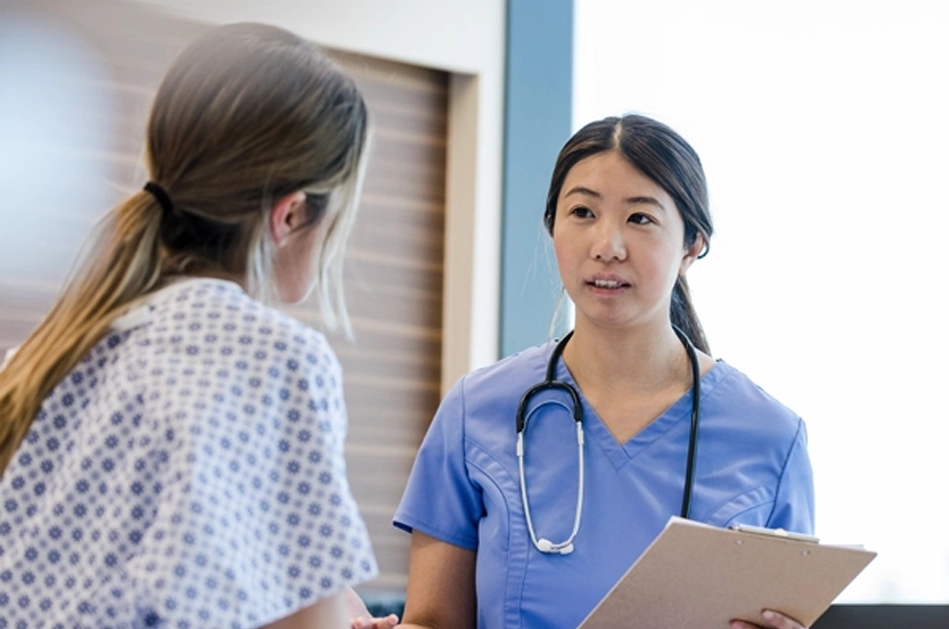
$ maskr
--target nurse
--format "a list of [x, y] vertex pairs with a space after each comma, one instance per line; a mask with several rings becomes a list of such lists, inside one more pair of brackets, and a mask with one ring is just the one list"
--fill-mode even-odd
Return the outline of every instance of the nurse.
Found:
[[[553, 240], [561, 281], [576, 308], [576, 327], [567, 340], [531, 348], [463, 377], [444, 398], [421, 447], [393, 524], [413, 534], [404, 627], [575, 628], [664, 527], [670, 516], [687, 514], [694, 520], [725, 527], [738, 523], [809, 533], [813, 531], [813, 486], [803, 421], [728, 363], [713, 358], [689, 295], [685, 274], [707, 252], [712, 229], [705, 178], [698, 156], [681, 137], [665, 125], [642, 116], [631, 115], [589, 123], [569, 140], [557, 158], [543, 220]], [[801, 625], [777, 612], [765, 611], [759, 626], [798, 629]], [[549, 380], [565, 382], [524, 397], [528, 389]], [[575, 422], [573, 395], [583, 418]], [[753, 626], [735, 620], [733, 629]]]

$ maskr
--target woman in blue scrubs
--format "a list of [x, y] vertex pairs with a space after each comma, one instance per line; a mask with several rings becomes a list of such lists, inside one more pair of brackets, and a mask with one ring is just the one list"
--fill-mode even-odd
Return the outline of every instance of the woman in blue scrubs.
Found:
[[[698, 155], [675, 131], [651, 119], [632, 115], [590, 123], [569, 140], [559, 155], [548, 194], [544, 222], [553, 239], [561, 280], [576, 309], [576, 328], [558, 356], [553, 342], [532, 348], [461, 378], [443, 401], [423, 443], [393, 523], [413, 535], [404, 627], [501, 628], [575, 628], [684, 505], [691, 519], [722, 527], [739, 523], [811, 534], [813, 527], [813, 486], [803, 421], [726, 362], [713, 359], [689, 296], [685, 273], [706, 252], [712, 231], [705, 179]], [[578, 441], [569, 388], [542, 391], [524, 401], [523, 460], [519, 462], [515, 421], [524, 393], [545, 379], [550, 364], [553, 377], [578, 392], [583, 438]], [[687, 482], [695, 380], [701, 390], [694, 482]], [[765, 612], [759, 626], [798, 629], [801, 625], [780, 614]], [[753, 627], [735, 620], [733, 629]]]

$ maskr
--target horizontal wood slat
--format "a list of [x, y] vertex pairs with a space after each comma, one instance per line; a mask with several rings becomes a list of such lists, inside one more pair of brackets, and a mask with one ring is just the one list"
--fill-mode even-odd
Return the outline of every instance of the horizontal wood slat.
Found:
[[352, 345], [332, 339], [344, 368], [350, 427], [347, 443], [347, 463], [352, 486], [371, 533], [381, 573], [371, 588], [404, 590], [408, 567], [408, 536], [392, 528], [391, 521], [421, 439], [438, 404], [440, 392], [441, 321], [444, 244], [444, 215], [448, 77], [444, 73], [345, 54], [334, 54], [339, 63], [356, 78], [373, 114], [374, 139], [360, 213], [347, 260], [347, 298], [353, 317], [356, 339]]

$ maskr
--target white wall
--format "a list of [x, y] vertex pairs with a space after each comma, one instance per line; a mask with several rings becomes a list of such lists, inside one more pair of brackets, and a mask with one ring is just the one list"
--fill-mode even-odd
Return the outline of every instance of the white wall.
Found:
[[881, 554], [842, 597], [845, 601], [949, 603], [949, 508], [944, 487], [949, 421], [945, 397], [949, 340], [946, 334], [946, 234], [949, 229], [949, 203], [945, 190], [949, 171], [948, 4], [926, 1], [801, 0], [782, 4], [743, 0], [671, 0], [660, 3], [577, 0], [575, 124], [633, 109], [667, 121], [693, 144], [706, 164], [717, 230], [708, 256], [689, 271], [696, 301], [715, 353], [741, 369], [807, 421], [817, 490], [817, 533], [826, 540], [863, 543]]
[[281, 26], [329, 47], [453, 72], [449, 108], [449, 128], [444, 321], [442, 369], [443, 390], [470, 369], [490, 363], [497, 358], [498, 325], [504, 69], [506, 1], [502, 0], [314, 0], [305, 3], [297, 0], [156, 0], [146, 3], [179, 16], [212, 23], [259, 21]]

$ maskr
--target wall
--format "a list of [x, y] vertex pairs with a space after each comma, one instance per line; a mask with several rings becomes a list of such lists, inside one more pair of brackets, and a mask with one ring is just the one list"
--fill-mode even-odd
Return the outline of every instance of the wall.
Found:
[[[174, 52], [206, 23], [258, 20], [285, 26], [336, 51], [342, 50], [411, 63], [413, 68], [354, 55], [344, 66], [356, 77], [380, 87], [416, 75], [439, 75], [438, 124], [423, 123], [427, 132], [439, 128], [437, 182], [420, 176], [418, 169], [398, 169], [410, 160], [403, 147], [393, 148], [393, 133], [404, 141], [408, 134], [385, 128], [385, 116], [375, 107], [378, 131], [372, 165], [384, 169], [389, 192], [419, 187], [440, 198], [447, 179], [445, 278], [434, 277], [435, 289], [444, 284], [444, 316], [434, 304], [434, 329], [424, 329], [436, 356], [403, 346], [404, 357], [422, 364], [426, 382], [400, 364], [399, 383], [379, 377], [392, 361], [374, 359], [369, 368], [348, 368], [366, 353], [364, 346], [333, 342], [346, 370], [351, 422], [347, 452], [354, 491], [369, 525], [383, 574], [374, 586], [399, 587], [409, 538], [388, 525], [419, 442], [443, 389], [463, 373], [496, 357], [504, 31], [504, 3], [471, 3], [446, 11], [431, 3], [402, 4], [395, 14], [382, 2], [300, 7], [280, 2], [265, 8], [245, 3], [153, 3], [94, 1], [64, 5], [55, 0], [24, 0], [0, 8], [6, 12], [0, 22], [0, 71], [16, 99], [0, 99], [6, 115], [0, 121], [14, 150], [0, 151], [0, 189], [18, 194], [0, 212], [6, 232], [0, 231], [0, 352], [21, 342], [50, 305], [84, 235], [103, 211], [129, 192], [124, 186], [142, 178], [140, 153], [144, 122], [155, 88]], [[393, 198], [369, 176], [362, 211], [368, 217], [383, 198], [390, 209]], [[401, 397], [391, 413], [365, 412], [396, 387]], [[442, 229], [440, 224], [413, 252], [434, 247], [440, 263]], [[447, 143], [444, 138], [444, 71], [450, 72]], [[385, 220], [359, 223], [349, 254], [359, 254], [359, 230], [385, 224]], [[384, 218], [393, 222], [402, 213], [406, 229], [418, 227], [419, 218], [401, 210]], [[404, 106], [395, 95], [371, 88], [388, 108]], [[420, 410], [405, 401], [406, 396], [423, 390], [426, 408]], [[395, 299], [374, 310], [391, 325]], [[384, 273], [372, 272], [372, 279], [393, 291], [399, 281], [386, 281]], [[398, 245], [390, 227], [387, 246], [371, 250], [374, 255]], [[373, 338], [356, 321], [358, 341]], [[367, 271], [365, 259], [346, 268]], [[397, 278], [427, 282], [421, 273]], [[360, 387], [372, 386], [374, 395], [361, 395]], [[447, 149], [447, 174], [440, 164]], [[143, 19], [150, 25], [146, 34], [140, 30]], [[371, 351], [381, 350], [383, 344], [372, 342]]]
[[505, 104], [504, 213], [503, 217], [500, 322], [500, 355], [504, 356], [547, 340], [551, 333], [558, 335], [566, 330], [561, 316], [559, 329], [553, 330], [550, 324], [562, 289], [550, 239], [542, 224], [547, 190], [557, 154], [571, 133], [573, 70], [573, 0], [512, 0], [508, 4], [507, 66]]
[[[715, 354], [739, 368], [805, 419], [815, 474], [817, 535], [828, 541], [864, 544], [880, 554], [839, 600], [870, 603], [949, 603], [949, 544], [944, 533], [949, 507], [942, 497], [947, 424], [942, 395], [945, 369], [940, 365], [949, 343], [932, 325], [944, 311], [945, 233], [949, 225], [944, 183], [949, 161], [949, 95], [941, 79], [949, 52], [949, 4], [917, 0], [900, 3], [828, 2], [761, 3], [744, 0], [710, 3], [694, 0], [639, 4], [607, 0], [578, 2], [575, 107], [577, 124], [628, 109], [656, 116], [683, 133], [702, 158], [708, 176], [716, 228], [709, 257], [690, 268], [693, 296]], [[633, 22], [640, 24], [632, 50], [628, 40]], [[922, 626], [907, 615], [901, 623], [880, 626]]]

